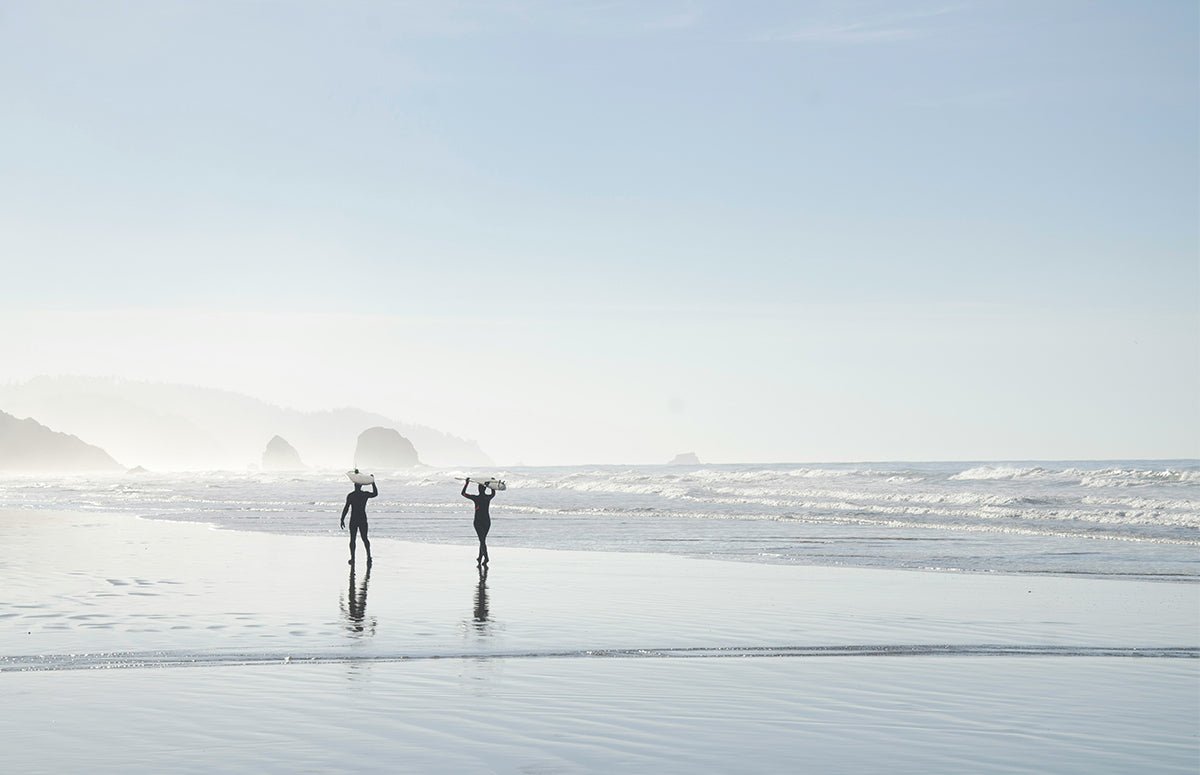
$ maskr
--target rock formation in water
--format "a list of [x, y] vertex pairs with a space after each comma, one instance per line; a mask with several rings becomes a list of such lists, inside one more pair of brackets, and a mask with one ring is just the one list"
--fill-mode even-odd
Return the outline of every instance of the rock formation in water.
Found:
[[373, 427], [364, 431], [359, 435], [355, 452], [355, 466], [364, 470], [375, 469], [395, 469], [411, 467], [420, 464], [416, 450], [412, 443], [395, 429], [382, 427]]
[[492, 462], [476, 442], [384, 415], [353, 408], [308, 413], [280, 407], [245, 395], [215, 389], [94, 377], [38, 377], [22, 383], [0, 383], [0, 408], [20, 417], [33, 417], [53, 428], [66, 429], [103, 448], [118, 460], [135, 462], [153, 470], [169, 469], [241, 471], [260, 460], [265, 440], [277, 434], [304, 451], [303, 463], [320, 468], [344, 468], [353, 452], [357, 434], [365, 428], [378, 426], [396, 429], [419, 449], [422, 463], [467, 468], [491, 468]]
[[0, 411], [0, 470], [10, 471], [43, 472], [117, 471], [125, 469], [101, 448], [86, 443], [75, 436], [54, 431], [30, 418], [21, 419]]
[[701, 465], [701, 462], [697, 455], [693, 452], [677, 454], [667, 465]]
[[275, 435], [268, 443], [262, 455], [262, 469], [266, 471], [297, 471], [305, 468], [296, 449], [279, 435]]

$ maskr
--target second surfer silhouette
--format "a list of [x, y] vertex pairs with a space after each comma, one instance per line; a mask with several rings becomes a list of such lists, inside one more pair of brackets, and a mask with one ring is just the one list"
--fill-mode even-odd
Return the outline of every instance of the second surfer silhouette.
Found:
[[467, 493], [467, 488], [472, 481], [468, 477], [464, 482], [461, 494], [474, 502], [474, 519], [473, 524], [479, 540], [479, 552], [477, 558], [477, 566], [486, 566], [489, 561], [486, 539], [491, 523], [489, 505], [496, 491], [484, 483], [478, 483], [478, 494], [472, 495]]

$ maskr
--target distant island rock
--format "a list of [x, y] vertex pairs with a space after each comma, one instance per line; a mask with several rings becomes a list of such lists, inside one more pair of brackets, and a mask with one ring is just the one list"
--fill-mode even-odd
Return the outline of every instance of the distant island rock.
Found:
[[101, 448], [86, 443], [74, 435], [57, 432], [30, 418], [21, 419], [0, 411], [0, 470], [30, 472], [55, 472], [114, 471], [125, 470], [122, 466]]
[[297, 451], [294, 447], [279, 435], [275, 435], [268, 443], [262, 455], [262, 469], [266, 471], [297, 471], [305, 468]]
[[395, 429], [383, 427], [372, 427], [362, 432], [358, 437], [354, 460], [356, 467], [366, 469], [374, 468], [393, 469], [412, 467], [420, 464], [416, 450], [411, 441], [404, 437]]
[[697, 455], [693, 452], [677, 454], [667, 465], [701, 465], [701, 462]]
[[125, 473], [133, 475], [139, 475], [151, 473], [147, 469], [140, 465], [130, 469]]
[[458, 468], [492, 468], [493, 462], [476, 443], [432, 428], [351, 407], [311, 412], [288, 409], [246, 395], [208, 388], [98, 377], [40, 376], [24, 382], [0, 383], [0, 408], [19, 417], [32, 417], [53, 428], [66, 429], [123, 461], [134, 461], [153, 470], [212, 470], [243, 471], [252, 462], [258, 467], [266, 440], [278, 434], [303, 453], [304, 465], [319, 468], [344, 468], [353, 453], [357, 436], [363, 429], [377, 426], [396, 429], [420, 451], [421, 463]]

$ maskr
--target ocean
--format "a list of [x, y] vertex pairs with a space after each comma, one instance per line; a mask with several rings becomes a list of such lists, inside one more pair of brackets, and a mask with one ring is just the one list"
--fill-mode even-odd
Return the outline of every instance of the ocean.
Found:
[[[381, 494], [368, 505], [375, 562], [350, 564], [339, 517], [349, 483], [342, 471], [136, 474], [0, 478], [0, 678], [6, 702], [0, 720], [16, 740], [7, 769], [23, 772], [393, 771], [514, 772], [962, 772], [1195, 772], [1200, 704], [1196, 669], [1200, 628], [1200, 465], [1195, 461], [1103, 463], [603, 466], [377, 472]], [[510, 486], [495, 497], [490, 568], [476, 568], [471, 504], [458, 495], [465, 475], [502, 475]]]
[[[425, 468], [377, 473], [381, 496], [369, 503], [371, 537], [474, 546], [471, 504], [461, 497], [458, 477], [495, 475], [509, 483], [492, 503], [491, 558], [503, 562], [504, 547], [659, 553], [732, 561], [1013, 574], [1051, 574], [1194, 581], [1200, 578], [1200, 460], [1148, 461], [1125, 460], [1096, 462], [1022, 462], [522, 467], [488, 472]], [[248, 472], [154, 473], [48, 478], [10, 475], [0, 479], [0, 507], [35, 512], [43, 509], [134, 514], [147, 518], [206, 523], [224, 529], [338, 537], [340, 509], [351, 486], [341, 471], [287, 473]]]

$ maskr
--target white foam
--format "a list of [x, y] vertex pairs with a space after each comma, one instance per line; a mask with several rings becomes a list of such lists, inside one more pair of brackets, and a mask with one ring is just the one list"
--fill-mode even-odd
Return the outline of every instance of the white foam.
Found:
[[[1120, 572], [1197, 574], [1198, 562], [1180, 553], [1141, 554], [1088, 547], [1053, 546], [1057, 560], [1038, 557], [1052, 548], [1008, 539], [1014, 536], [1166, 546], [1200, 546], [1200, 463], [1162, 465], [1126, 462], [1095, 465], [1038, 463], [707, 466], [684, 470], [645, 466], [511, 469], [502, 473], [511, 486], [493, 502], [495, 540], [534, 546], [680, 552], [737, 559], [795, 562], [818, 556], [828, 561], [895, 567], [956, 567], [977, 570], [1009, 570], [1050, 565], [1065, 572], [1103, 572], [1105, 562], [1117, 562]], [[321, 535], [335, 533], [345, 488], [340, 471], [281, 475], [256, 473], [146, 474], [135, 477], [68, 477], [55, 485], [15, 476], [0, 481], [0, 506], [19, 509], [53, 508], [152, 514], [175, 520], [201, 521], [236, 529]], [[425, 541], [472, 540], [469, 507], [459, 496], [464, 470], [422, 468], [379, 475], [382, 497], [371, 502], [372, 532]], [[944, 558], [948, 540], [979, 534], [999, 537], [990, 545]], [[872, 531], [826, 539], [818, 533], [839, 526], [859, 526]], [[882, 549], [875, 539], [892, 534], [914, 541]], [[814, 552], [812, 540], [830, 540], [829, 548]], [[564, 525], [563, 520], [584, 520], [586, 524]]]

